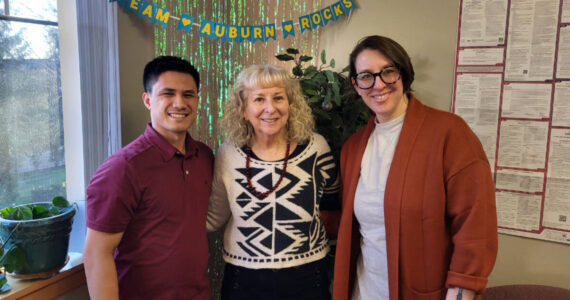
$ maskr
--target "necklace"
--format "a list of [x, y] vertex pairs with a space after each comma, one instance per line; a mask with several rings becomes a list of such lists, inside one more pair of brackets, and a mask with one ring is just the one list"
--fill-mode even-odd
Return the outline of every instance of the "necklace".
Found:
[[288, 142], [286, 148], [285, 159], [283, 165], [282, 171], [278, 180], [274, 186], [269, 190], [263, 193], [258, 191], [254, 187], [251, 182], [251, 177], [250, 162], [252, 150], [250, 148], [247, 152], [246, 165], [246, 170], [247, 186], [250, 191], [258, 197], [262, 199], [266, 198], [270, 194], [277, 189], [281, 182], [286, 172], [289, 157], [290, 145]]

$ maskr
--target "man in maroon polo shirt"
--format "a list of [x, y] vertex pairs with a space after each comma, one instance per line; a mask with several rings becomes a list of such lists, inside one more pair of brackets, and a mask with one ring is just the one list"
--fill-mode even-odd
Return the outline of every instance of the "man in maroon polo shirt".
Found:
[[84, 260], [90, 299], [211, 299], [210, 288], [206, 272], [208, 257], [208, 248], [206, 232], [206, 218], [212, 177], [213, 155], [209, 147], [191, 138], [187, 131], [196, 118], [199, 99], [199, 73], [190, 63], [178, 57], [161, 56], [148, 63], [145, 68], [143, 78], [144, 92], [142, 97], [144, 104], [150, 111], [151, 121], [142, 135], [106, 160], [98, 169], [87, 188], [87, 231]]

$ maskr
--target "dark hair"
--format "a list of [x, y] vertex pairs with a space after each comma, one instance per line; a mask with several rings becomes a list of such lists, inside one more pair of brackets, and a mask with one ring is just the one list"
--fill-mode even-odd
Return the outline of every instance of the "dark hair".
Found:
[[154, 59], [147, 64], [144, 69], [143, 78], [143, 86], [144, 90], [148, 93], [152, 92], [152, 87], [156, 82], [161, 74], [168, 71], [173, 71], [188, 74], [192, 76], [198, 89], [200, 83], [199, 74], [195, 67], [185, 60], [179, 57], [173, 56], [159, 56]]
[[349, 75], [351, 78], [355, 78], [357, 74], [356, 73], [355, 61], [357, 57], [363, 50], [368, 49], [375, 50], [379, 52], [387, 58], [394, 62], [401, 75], [403, 86], [403, 92], [407, 93], [411, 91], [411, 85], [414, 79], [414, 70], [410, 59], [407, 53], [403, 47], [392, 39], [382, 36], [374, 35], [372, 36], [368, 36], [360, 40], [351, 53], [349, 59]]

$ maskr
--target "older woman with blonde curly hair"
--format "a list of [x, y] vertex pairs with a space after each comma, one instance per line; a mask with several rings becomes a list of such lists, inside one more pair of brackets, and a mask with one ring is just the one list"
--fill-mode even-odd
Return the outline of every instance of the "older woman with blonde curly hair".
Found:
[[227, 135], [227, 141], [217, 150], [207, 224], [209, 231], [217, 230], [227, 222], [224, 234], [223, 257], [226, 263], [222, 288], [222, 299], [330, 299], [327, 254], [330, 250], [320, 210], [336, 209], [338, 188], [337, 170], [330, 148], [322, 136], [313, 132], [314, 124], [310, 108], [305, 101], [298, 81], [290, 76], [283, 68], [271, 65], [253, 65], [243, 70], [239, 75], [225, 107], [221, 124]]

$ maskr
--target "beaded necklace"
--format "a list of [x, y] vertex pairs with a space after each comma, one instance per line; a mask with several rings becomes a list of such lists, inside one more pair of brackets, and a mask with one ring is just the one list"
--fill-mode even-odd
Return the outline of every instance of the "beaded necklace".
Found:
[[286, 172], [287, 165], [289, 157], [290, 143], [287, 143], [286, 149], [285, 158], [283, 165], [282, 171], [278, 180], [274, 186], [269, 190], [263, 193], [258, 191], [254, 187], [251, 182], [251, 176], [250, 163], [252, 149], [247, 150], [246, 167], [247, 188], [254, 194], [261, 199], [265, 198], [274, 191], [275, 191], [280, 184]]

